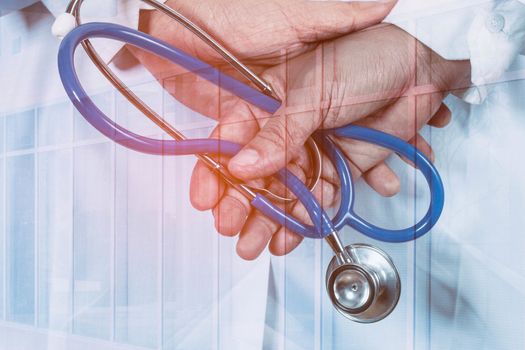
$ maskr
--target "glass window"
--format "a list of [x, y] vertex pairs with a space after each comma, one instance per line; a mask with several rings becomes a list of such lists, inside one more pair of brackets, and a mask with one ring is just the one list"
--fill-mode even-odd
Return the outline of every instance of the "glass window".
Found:
[[29, 110], [27, 111], [7, 116], [6, 119], [6, 151], [14, 151], [33, 148], [35, 144], [34, 135], [35, 137], [35, 125], [34, 110]]
[[69, 143], [72, 141], [72, 130], [73, 122], [70, 104], [65, 103], [42, 107], [37, 110], [38, 136], [38, 146], [44, 146]]
[[65, 150], [41, 153], [38, 159], [38, 255], [38, 326], [48, 328], [66, 331], [70, 330], [72, 293], [72, 252], [73, 204], [73, 191], [72, 166], [73, 154], [72, 150]]
[[2, 17], [2, 10], [0, 10], [0, 57], [1, 57], [3, 53], [3, 48], [4, 42], [3, 38], [2, 21], [1, 15]]
[[[183, 347], [208, 349], [217, 346], [218, 318], [214, 313], [218, 305], [218, 299], [224, 296], [218, 289], [232, 281], [225, 278], [230, 276], [218, 275], [225, 265], [218, 267], [218, 255], [223, 254], [227, 255], [231, 252], [219, 251], [218, 244], [219, 239], [213, 229], [213, 221], [208, 213], [195, 211], [188, 202], [188, 185], [195, 159], [190, 157], [164, 157], [163, 193], [163, 254], [163, 348], [173, 350]], [[205, 128], [188, 132], [187, 137], [205, 137], [212, 130]], [[188, 258], [192, 251], [200, 257], [197, 259]], [[199, 332], [198, 341], [193, 337], [187, 335]], [[225, 315], [221, 309], [221, 314], [226, 318], [232, 314]], [[229, 264], [228, 271], [232, 268]]]
[[[118, 94], [116, 100], [116, 121], [121, 125], [138, 134], [152, 136], [159, 135], [164, 132], [142, 113], [125, 99], [122, 95]], [[163, 94], [161, 87], [156, 81], [133, 86], [130, 89], [151, 108], [159, 113], [162, 110]]]
[[[100, 140], [104, 139], [104, 136], [88, 123], [82, 115], [75, 109], [74, 114], [74, 138], [76, 141], [95, 140]], [[110, 91], [108, 93], [96, 95], [91, 97], [96, 106], [102, 111], [109, 117], [112, 118], [113, 116], [113, 106], [112, 99], [113, 95]]]
[[34, 252], [35, 217], [34, 202], [35, 198], [34, 173], [34, 155], [25, 155], [7, 159], [7, 218], [8, 264], [8, 299], [7, 312], [8, 320], [28, 324], [34, 324], [35, 303], [34, 296], [34, 281], [35, 273], [34, 268], [35, 256]]
[[117, 152], [116, 169], [116, 237], [116, 312], [115, 337], [117, 341], [140, 346], [156, 347], [160, 332], [160, 281], [162, 216], [162, 158], [138, 153], [119, 147]]
[[4, 159], [0, 157], [0, 319], [3, 319], [5, 307], [4, 306], [4, 290], [5, 264], [5, 221], [5, 184]]
[[5, 129], [4, 125], [5, 121], [5, 117], [4, 119], [1, 115], [0, 118], [0, 156], [3, 155], [5, 147], [5, 140], [6, 138], [4, 133]]
[[74, 273], [73, 313], [75, 317], [73, 321], [73, 332], [81, 335], [107, 339], [111, 338], [112, 320], [112, 266], [113, 218], [114, 212], [113, 208], [112, 145], [107, 143], [77, 148], [74, 152], [74, 198], [73, 202], [74, 218], [73, 257]]

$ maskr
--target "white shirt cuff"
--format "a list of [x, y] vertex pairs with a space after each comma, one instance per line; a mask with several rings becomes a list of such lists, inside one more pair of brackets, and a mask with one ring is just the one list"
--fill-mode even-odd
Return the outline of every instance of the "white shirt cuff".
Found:
[[[400, 0], [394, 11], [385, 21], [397, 25], [418, 39], [443, 57], [450, 60], [465, 59], [470, 59], [472, 67], [472, 81], [476, 86], [466, 91], [462, 97], [469, 103], [478, 104], [483, 102], [490, 93], [490, 88], [487, 84], [494, 82], [508, 69], [525, 45], [525, 0], [507, 0], [502, 2], [478, 3], [474, 0], [461, 2], [445, 0], [434, 0], [421, 5], [410, 4], [410, 0]], [[423, 10], [417, 7], [427, 6]], [[411, 10], [417, 8], [417, 12]], [[436, 7], [437, 2], [440, 6]]]
[[514, 0], [504, 2], [490, 10], [479, 10], [468, 33], [468, 45], [470, 52], [470, 57], [472, 68], [472, 82], [476, 85], [483, 85], [493, 83], [505, 73], [522, 50], [525, 44], [525, 4]]

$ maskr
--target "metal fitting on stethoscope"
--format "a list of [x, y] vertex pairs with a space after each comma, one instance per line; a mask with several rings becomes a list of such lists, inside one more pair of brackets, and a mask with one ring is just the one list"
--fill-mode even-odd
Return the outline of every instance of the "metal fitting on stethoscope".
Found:
[[400, 277], [394, 264], [387, 254], [378, 248], [373, 246], [362, 244], [355, 244], [344, 247], [344, 253], [335, 255], [328, 266], [326, 274], [326, 289], [332, 303], [337, 311], [350, 320], [362, 323], [370, 323], [380, 321], [389, 315], [395, 308], [399, 300], [401, 289]]

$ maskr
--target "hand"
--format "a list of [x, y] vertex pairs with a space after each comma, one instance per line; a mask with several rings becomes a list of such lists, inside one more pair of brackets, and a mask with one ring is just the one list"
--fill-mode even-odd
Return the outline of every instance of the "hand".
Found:
[[[284, 52], [290, 59], [316, 47], [319, 42], [353, 32], [380, 22], [385, 18], [397, 1], [392, 0], [382, 3], [360, 2], [345, 3], [336, 1], [328, 2], [297, 0], [201, 0], [197, 2], [192, 0], [169, 0], [166, 4], [183, 14], [232, 51], [238, 58], [249, 64], [278, 64]], [[149, 33], [164, 40], [193, 55], [210, 63], [220, 63], [223, 59], [195, 36], [166, 16], [159, 12], [147, 12], [141, 17], [142, 27]]]
[[[431, 157], [431, 148], [416, 132], [425, 125], [444, 126], [450, 119], [450, 112], [441, 102], [450, 89], [466, 86], [469, 80], [469, 63], [465, 61], [447, 61], [419, 43], [407, 33], [393, 26], [383, 25], [321, 45], [316, 51], [297, 57], [282, 65], [268, 69], [263, 75], [284, 99], [286, 103], [276, 116], [270, 117], [238, 99], [229, 99], [223, 104], [221, 122], [211, 136], [248, 145], [228, 163], [233, 175], [247, 181], [269, 176], [295, 159], [290, 169], [304, 179], [307, 172], [300, 169], [309, 167], [302, 152], [304, 141], [318, 128], [332, 128], [354, 122], [393, 134], [416, 145]], [[226, 188], [203, 164], [197, 163], [192, 179], [191, 199], [194, 206], [201, 210], [213, 209], [217, 230], [226, 235], [240, 234], [237, 250], [241, 258], [250, 259], [257, 257], [268, 244], [271, 252], [278, 255], [289, 253], [301, 242], [301, 237], [284, 229], [251, 208], [247, 200], [231, 188]], [[354, 178], [361, 176], [378, 192], [385, 195], [394, 195], [399, 189], [399, 182], [395, 174], [383, 161], [390, 153], [383, 149], [357, 141], [335, 139], [351, 163]], [[336, 200], [337, 186], [333, 168], [325, 160], [322, 181], [314, 192], [325, 206], [330, 206]], [[304, 220], [309, 219], [301, 205], [290, 208], [291, 213]]]
[[[257, 73], [316, 48], [320, 41], [335, 38], [351, 32], [359, 30], [382, 21], [398, 0], [393, 0], [383, 3], [359, 2], [348, 3], [335, 1], [328, 2], [296, 0], [176, 0], [166, 2], [205, 30]], [[149, 71], [161, 81], [168, 77], [174, 78], [164, 87], [177, 99], [194, 110], [211, 118], [217, 119], [221, 116], [220, 104], [230, 96], [207, 81], [197, 78], [191, 73], [187, 74], [180, 68], [148, 53], [129, 46], [130, 50]], [[221, 56], [178, 23], [157, 11], [145, 11], [140, 14], [139, 29], [169, 43], [210, 64], [218, 66], [223, 65], [222, 70], [232, 75], [237, 74], [227, 66]], [[236, 76], [244, 82], [243, 77]]]

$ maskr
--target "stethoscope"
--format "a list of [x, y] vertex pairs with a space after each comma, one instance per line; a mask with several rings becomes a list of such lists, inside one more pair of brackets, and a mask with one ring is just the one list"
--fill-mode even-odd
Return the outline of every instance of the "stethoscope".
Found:
[[[106, 23], [92, 23], [80, 25], [79, 11], [83, 0], [72, 0], [65, 14], [59, 16], [53, 27], [54, 34], [63, 38], [58, 55], [59, 73], [66, 92], [76, 108], [90, 124], [107, 137], [119, 144], [135, 151], [156, 155], [196, 155], [219, 174], [230, 185], [237, 189], [251, 201], [251, 205], [279, 224], [307, 238], [325, 239], [335, 254], [326, 271], [326, 289], [333, 305], [342, 315], [357, 322], [368, 323], [379, 321], [389, 315], [394, 309], [400, 297], [401, 286], [399, 274], [391, 258], [383, 251], [376, 247], [364, 244], [343, 245], [337, 232], [347, 225], [369, 237], [383, 242], [405, 242], [417, 239], [428, 232], [440, 217], [444, 203], [444, 191], [441, 179], [436, 169], [426, 157], [413, 146], [394, 136], [375, 130], [359, 126], [349, 125], [334, 129], [317, 131], [308, 146], [314, 162], [314, 180], [307, 186], [285, 168], [275, 175], [295, 196], [305, 207], [314, 225], [305, 225], [276, 206], [271, 200], [289, 201], [294, 199], [279, 197], [264, 189], [257, 189], [241, 183], [226, 172], [221, 164], [214, 160], [210, 155], [233, 156], [243, 147], [239, 144], [215, 139], [187, 139], [131, 92], [100, 58], [89, 41], [90, 38], [105, 38], [122, 41], [160, 56], [200, 76], [256, 106], [272, 114], [279, 109], [281, 102], [274, 93], [270, 85], [260, 78], [200, 28], [173, 9], [155, 0], [142, 0], [184, 25], [218, 52], [234, 67], [252, 82], [258, 89], [253, 88], [223, 73], [217, 69], [151, 36], [123, 26]], [[366, 221], [353, 211], [354, 189], [350, 168], [343, 153], [329, 136], [345, 137], [378, 145], [410, 159], [423, 174], [429, 186], [431, 198], [429, 208], [423, 219], [411, 227], [399, 230], [390, 230], [378, 227]], [[109, 118], [95, 105], [81, 85], [74, 66], [74, 52], [80, 43], [103, 74], [130, 102], [175, 140], [162, 140], [145, 137], [134, 133], [117, 124]], [[340, 206], [334, 218], [329, 217], [311, 192], [319, 177], [321, 164], [319, 148], [325, 153], [336, 168], [341, 184]]]

